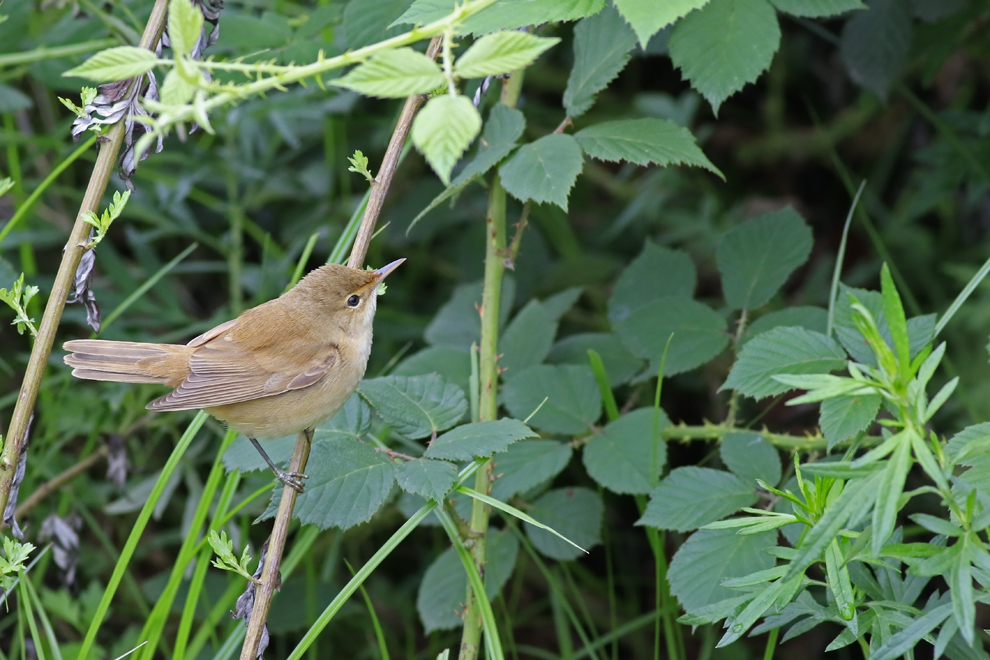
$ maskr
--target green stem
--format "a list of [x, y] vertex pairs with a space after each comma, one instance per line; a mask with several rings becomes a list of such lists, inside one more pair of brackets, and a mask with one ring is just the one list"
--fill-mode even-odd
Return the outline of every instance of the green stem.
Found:
[[58, 59], [101, 50], [120, 44], [116, 39], [107, 38], [52, 48], [41, 46], [27, 52], [7, 54], [0, 56], [0, 69], [8, 68], [13, 66], [32, 63], [48, 59]]

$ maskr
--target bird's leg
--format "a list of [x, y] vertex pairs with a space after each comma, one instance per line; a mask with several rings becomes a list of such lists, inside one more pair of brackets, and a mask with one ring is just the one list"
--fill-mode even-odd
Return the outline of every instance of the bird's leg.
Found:
[[295, 472], [288, 472], [280, 469], [267, 454], [256, 439], [250, 437], [248, 438], [274, 473], [278, 481], [287, 486], [288, 486], [301, 493], [304, 487], [302, 479], [308, 479], [307, 475]]

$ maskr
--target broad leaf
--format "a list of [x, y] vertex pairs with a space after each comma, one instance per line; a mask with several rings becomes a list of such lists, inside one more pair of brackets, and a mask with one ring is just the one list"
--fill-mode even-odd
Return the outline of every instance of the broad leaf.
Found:
[[176, 57], [190, 53], [194, 48], [202, 33], [203, 23], [203, 14], [199, 7], [189, 0], [171, 0], [169, 4], [168, 19], [168, 34], [173, 53]]
[[757, 432], [733, 432], [723, 437], [720, 447], [720, 456], [727, 467], [745, 482], [755, 484], [756, 479], [760, 479], [771, 485], [777, 485], [782, 475], [782, 466], [778, 450]]
[[512, 445], [505, 452], [493, 457], [494, 472], [496, 479], [492, 486], [491, 494], [494, 498], [505, 501], [514, 496], [522, 494], [537, 486], [549, 482], [566, 467], [572, 454], [572, 448], [567, 444], [552, 440], [526, 440]]
[[697, 90], [708, 100], [716, 114], [723, 101], [749, 83], [755, 82], [761, 73], [769, 67], [773, 56], [779, 47], [780, 31], [775, 11], [767, 0], [712, 0], [701, 9], [687, 15], [675, 25], [669, 43], [670, 54], [674, 63]]
[[[835, 334], [850, 355], [859, 362], [872, 366], [876, 364], [875, 354], [855, 325], [851, 305], [850, 294], [869, 310], [874, 319], [881, 334], [893, 351], [893, 345], [890, 330], [883, 308], [882, 295], [878, 292], [848, 287], [840, 283], [834, 314]], [[922, 348], [932, 341], [936, 319], [934, 313], [911, 318], [907, 320], [910, 356], [914, 357]]]
[[498, 348], [502, 356], [499, 360], [499, 367], [504, 369], [504, 379], [510, 379], [528, 367], [542, 363], [550, 351], [557, 328], [557, 320], [553, 319], [540, 301], [534, 299], [527, 303], [508, 325], [499, 341]]
[[723, 292], [730, 307], [737, 309], [755, 309], [768, 302], [786, 281], [790, 274], [807, 260], [812, 246], [812, 232], [798, 213], [789, 207], [748, 221], [725, 233], [717, 248], [717, 262], [722, 281]]
[[[601, 542], [601, 529], [604, 513], [604, 506], [598, 494], [586, 488], [560, 488], [549, 491], [536, 500], [528, 511], [533, 518], [550, 527], [582, 548], [588, 550]], [[579, 549], [547, 531], [530, 525], [524, 525], [526, 533], [538, 551], [550, 558], [560, 560], [575, 559], [585, 555]]]
[[463, 391], [455, 385], [446, 382], [438, 375], [431, 374], [423, 376], [391, 376], [362, 381], [357, 390], [365, 397], [388, 424], [398, 433], [412, 439], [424, 438], [451, 427], [459, 421], [467, 410], [467, 402]]
[[434, 373], [440, 375], [445, 381], [455, 384], [464, 391], [469, 390], [469, 381], [471, 369], [470, 356], [463, 350], [457, 348], [445, 346], [430, 346], [406, 358], [395, 367], [391, 374], [398, 376], [419, 376]]
[[[424, 332], [424, 338], [428, 344], [446, 346], [462, 349], [465, 353], [473, 343], [480, 342], [480, 318], [476, 308], [482, 301], [482, 282], [459, 285], [454, 291], [452, 296], [438, 311]], [[505, 277], [502, 282], [500, 317], [500, 327], [506, 321], [515, 293], [515, 285], [513, 277]]]
[[411, 131], [411, 138], [414, 144], [423, 155], [445, 185], [449, 185], [451, 169], [480, 131], [482, 120], [471, 100], [464, 96], [452, 96], [445, 94], [430, 99], [414, 119]]
[[856, 12], [844, 25], [840, 40], [840, 54], [853, 79], [885, 100], [897, 75], [907, 64], [912, 34], [912, 20], [909, 4], [901, 0], [872, 0], [867, 11]]
[[382, 98], [401, 98], [414, 94], [425, 94], [443, 85], [445, 81], [444, 75], [437, 64], [430, 58], [410, 48], [400, 48], [380, 52], [342, 77], [332, 81], [332, 85], [353, 90], [362, 94]]
[[[583, 450], [583, 461], [589, 475], [598, 483], [618, 494], [639, 494], [648, 493], [657, 486], [657, 479], [666, 464], [667, 450], [665, 439], [658, 436], [654, 441], [654, 408], [641, 408], [624, 415], [606, 426], [603, 433], [592, 438]], [[657, 431], [671, 424], [667, 416], [661, 409], [657, 422]]]
[[583, 165], [582, 153], [573, 136], [561, 134], [550, 134], [519, 148], [515, 154], [498, 168], [502, 184], [509, 193], [521, 201], [533, 201], [540, 204], [548, 202], [554, 203], [566, 211], [568, 207], [568, 196]]
[[576, 117], [587, 111], [594, 102], [595, 96], [611, 82], [625, 66], [629, 59], [630, 52], [636, 43], [636, 34], [613, 7], [607, 7], [599, 13], [578, 23], [574, 30], [574, 63], [563, 97], [563, 104], [569, 117]]
[[701, 167], [721, 176], [721, 172], [712, 164], [697, 145], [694, 137], [687, 129], [667, 120], [652, 118], [642, 118], [598, 123], [576, 133], [574, 137], [585, 153], [596, 159], [615, 162], [626, 161], [642, 165], [657, 165], [662, 166], [682, 164]]
[[[448, 548], [436, 558], [423, 575], [417, 596], [417, 609], [427, 634], [433, 631], [459, 627], [464, 623], [458, 614], [463, 607], [467, 585], [467, 580], [463, 565], [454, 548]], [[485, 590], [489, 598], [495, 598], [513, 572], [518, 552], [518, 541], [510, 531], [495, 531], [490, 528], [485, 538], [486, 559], [484, 575]]]
[[636, 33], [642, 48], [646, 49], [647, 44], [652, 36], [662, 28], [674, 22], [691, 11], [704, 6], [709, 0], [667, 0], [659, 4], [654, 0], [615, 0], [615, 6]]
[[[576, 20], [599, 12], [604, 5], [604, 0], [500, 0], [500, 1], [471, 17], [457, 27], [460, 34], [484, 34], [498, 30], [508, 30], [551, 22]], [[455, 0], [418, 0], [392, 25], [403, 24], [413, 24], [424, 25], [443, 18], [452, 13], [455, 7]]]
[[849, 11], [866, 9], [866, 5], [860, 0], [771, 0], [772, 4], [779, 10], [795, 16], [811, 18], [818, 18], [838, 15]]
[[622, 341], [633, 354], [651, 360], [650, 371], [654, 375], [659, 368], [664, 351], [669, 342], [665, 366], [665, 375], [670, 376], [695, 368], [718, 355], [728, 345], [725, 318], [702, 303], [686, 298], [667, 297], [657, 300], [634, 311], [625, 319], [614, 323], [614, 327]]
[[697, 284], [697, 275], [695, 265], [688, 254], [679, 250], [673, 250], [647, 242], [642, 251], [623, 271], [616, 282], [609, 300], [608, 317], [614, 323], [626, 319], [634, 310], [665, 297], [675, 297], [692, 298]]
[[377, 0], [371, 3], [364, 0], [350, 0], [344, 10], [342, 29], [347, 49], [354, 50], [397, 35], [406, 30], [394, 27], [394, 21], [410, 7], [412, 0]]
[[722, 582], [728, 579], [745, 576], [772, 567], [775, 559], [767, 551], [775, 546], [776, 532], [742, 535], [737, 534], [735, 529], [720, 530], [701, 530], [693, 534], [676, 552], [669, 567], [668, 576], [671, 591], [688, 613], [717, 602], [740, 595], [738, 591], [721, 586]]
[[602, 359], [611, 387], [616, 387], [627, 382], [643, 368], [645, 362], [631, 353], [614, 333], [583, 333], [566, 337], [553, 346], [547, 358], [548, 362], [558, 364], [574, 364], [585, 365], [589, 364], [588, 350], [595, 350]]
[[476, 457], [487, 457], [496, 452], [504, 452], [513, 442], [537, 435], [523, 423], [517, 420], [505, 418], [499, 420], [473, 423], [460, 426], [440, 436], [432, 442], [424, 453], [424, 457], [451, 460], [470, 460]]
[[480, 38], [462, 55], [455, 62], [454, 73], [462, 78], [473, 78], [506, 73], [527, 67], [544, 52], [560, 41], [558, 38], [540, 38], [525, 32], [511, 31], [500, 31]]
[[451, 489], [457, 477], [457, 466], [447, 461], [421, 458], [411, 461], [407, 461], [396, 468], [395, 475], [399, 486], [407, 492], [420, 495], [427, 499], [433, 499], [441, 503], [444, 497]]
[[129, 46], [119, 46], [100, 51], [78, 66], [63, 73], [65, 77], [75, 76], [97, 82], [111, 82], [128, 79], [145, 74], [157, 65], [159, 61], [155, 53], [147, 49]]
[[530, 422], [535, 428], [552, 433], [577, 434], [586, 431], [601, 415], [601, 392], [590, 367], [571, 365], [537, 365], [524, 370], [505, 383], [503, 394], [506, 407], [513, 416], [522, 419], [531, 418]]
[[853, 437], [868, 427], [875, 419], [882, 401], [880, 395], [861, 395], [857, 396], [844, 396], [828, 399], [821, 403], [820, 414], [820, 426], [827, 441], [829, 451], [835, 446]]
[[772, 376], [786, 374], [824, 374], [844, 367], [846, 357], [841, 347], [833, 340], [825, 335], [798, 327], [778, 327], [755, 337], [744, 346], [721, 389], [733, 389], [749, 397], [760, 399], [787, 391], [790, 387], [773, 379]]
[[827, 310], [819, 307], [805, 306], [794, 306], [767, 313], [759, 317], [747, 327], [743, 342], [744, 344], [757, 335], [777, 327], [792, 326], [801, 327], [825, 335], [827, 328]]
[[479, 141], [477, 154], [458, 174], [452, 182], [453, 186], [462, 185], [475, 176], [482, 175], [508, 155], [516, 145], [516, 141], [522, 136], [525, 126], [524, 115], [518, 110], [509, 108], [501, 104], [496, 104], [492, 109], [483, 130], [482, 137]]
[[751, 505], [757, 501], [756, 486], [731, 473], [707, 468], [691, 467], [681, 467], [673, 470], [651, 493], [649, 503], [643, 515], [636, 524], [680, 531], [692, 530], [725, 517], [743, 507]]

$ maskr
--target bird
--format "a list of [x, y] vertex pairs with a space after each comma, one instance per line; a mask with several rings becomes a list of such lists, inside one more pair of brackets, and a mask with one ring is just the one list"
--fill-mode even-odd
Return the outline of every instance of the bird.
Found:
[[72, 375], [83, 380], [162, 384], [174, 389], [146, 405], [150, 411], [175, 411], [201, 409], [248, 438], [281, 482], [301, 493], [306, 475], [281, 470], [265, 452], [258, 440], [278, 438], [306, 431], [309, 435], [317, 425], [333, 416], [346, 402], [364, 375], [372, 346], [372, 328], [380, 284], [404, 259], [399, 259], [377, 270], [362, 270], [331, 263], [310, 271], [298, 284], [279, 297], [248, 310], [181, 345], [78, 338], [64, 343], [64, 362], [73, 368]]

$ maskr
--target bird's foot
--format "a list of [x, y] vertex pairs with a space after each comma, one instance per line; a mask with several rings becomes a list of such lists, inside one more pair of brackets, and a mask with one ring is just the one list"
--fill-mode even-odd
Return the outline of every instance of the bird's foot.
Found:
[[275, 475], [278, 481], [287, 486], [293, 489], [298, 493], [303, 492], [304, 486], [303, 479], [309, 479], [308, 475], [297, 472], [292, 472], [275, 469]]

